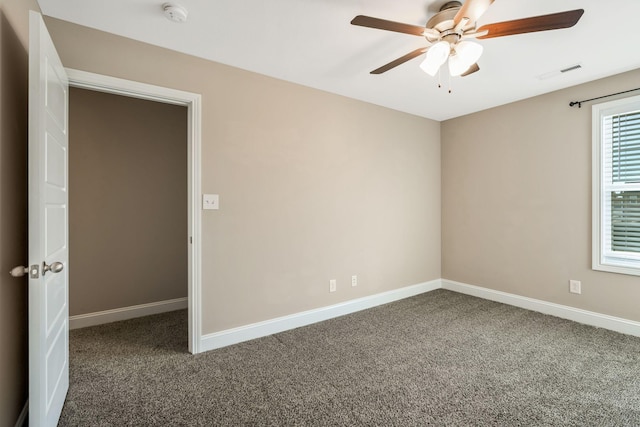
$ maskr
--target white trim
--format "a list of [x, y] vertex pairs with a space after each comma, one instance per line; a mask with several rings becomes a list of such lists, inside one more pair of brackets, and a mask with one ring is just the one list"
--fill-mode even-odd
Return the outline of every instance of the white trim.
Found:
[[201, 190], [201, 125], [202, 121], [201, 112], [201, 99], [199, 95], [192, 100], [188, 118], [190, 124], [188, 138], [193, 142], [189, 144], [188, 161], [188, 216], [190, 239], [188, 258], [189, 271], [188, 276], [188, 293], [189, 303], [188, 312], [189, 316], [188, 323], [189, 336], [188, 340], [189, 351], [194, 354], [201, 352], [200, 348], [202, 311], [201, 304], [201, 256], [202, 250], [201, 213], [200, 198]]
[[274, 334], [363, 310], [442, 288], [452, 291], [506, 304], [525, 309], [543, 313], [585, 324], [640, 337], [640, 322], [615, 317], [499, 291], [444, 279], [438, 279], [431, 281], [341, 303], [277, 318], [201, 336], [200, 351], [207, 351]]
[[199, 94], [163, 87], [148, 84], [84, 71], [70, 68], [65, 68], [69, 79], [70, 85], [74, 87], [115, 94], [165, 103], [177, 105], [186, 105], [196, 98], [200, 98]]
[[438, 289], [441, 285], [440, 278], [432, 281], [419, 284], [360, 298], [329, 306], [280, 317], [203, 336], [200, 347], [203, 352], [266, 336], [315, 323], [363, 310]]
[[638, 322], [571, 307], [530, 298], [463, 283], [442, 279], [442, 288], [456, 292], [506, 304], [566, 319], [580, 323], [602, 328], [626, 334], [640, 337], [640, 322]]
[[70, 86], [160, 102], [186, 106], [188, 110], [188, 230], [187, 239], [194, 238], [188, 249], [188, 302], [189, 318], [188, 325], [189, 351], [194, 354], [203, 351], [198, 347], [201, 340], [201, 213], [200, 205], [201, 173], [201, 95], [193, 93], [107, 76], [66, 68]]
[[596, 105], [592, 105], [592, 110], [592, 270], [603, 270], [603, 266], [601, 260], [601, 249], [603, 246], [602, 221], [602, 155], [601, 132], [601, 125], [600, 112]]
[[29, 404], [28, 398], [15, 424], [15, 427], [23, 427], [27, 418], [28, 414]]
[[140, 317], [188, 308], [188, 298], [184, 297], [175, 299], [120, 308], [85, 314], [70, 316], [69, 321], [69, 326], [70, 330], [130, 319]]

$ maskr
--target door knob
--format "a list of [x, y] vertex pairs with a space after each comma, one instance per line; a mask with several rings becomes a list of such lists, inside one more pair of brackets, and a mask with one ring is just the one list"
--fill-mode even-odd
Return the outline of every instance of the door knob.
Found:
[[45, 275], [47, 271], [51, 271], [53, 273], [58, 273], [63, 270], [64, 266], [63, 263], [59, 262], [54, 262], [48, 266], [45, 261], [44, 263], [43, 261], [42, 268], [42, 273], [43, 277]]
[[16, 277], [21, 277], [29, 273], [30, 278], [35, 279], [39, 277], [39, 264], [34, 264], [29, 267], [19, 266], [13, 268], [10, 271], [11, 276]]
[[[39, 265], [35, 264], [30, 267], [18, 266], [10, 270], [11, 276], [16, 277], [21, 277], [27, 274], [29, 274], [32, 279], [39, 277]], [[58, 273], [63, 270], [64, 266], [62, 262], [54, 262], [50, 265], [47, 265], [46, 262], [43, 262], [42, 267], [42, 275], [44, 276], [48, 270], [54, 273]]]
[[17, 266], [10, 270], [10, 272], [11, 276], [16, 277], [21, 277], [28, 273], [30, 268], [22, 266]]

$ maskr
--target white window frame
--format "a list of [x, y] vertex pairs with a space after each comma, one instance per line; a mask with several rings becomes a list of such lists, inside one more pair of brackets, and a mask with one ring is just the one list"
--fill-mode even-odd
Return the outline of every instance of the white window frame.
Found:
[[[593, 226], [592, 243], [593, 249], [592, 268], [596, 270], [633, 275], [640, 275], [640, 254], [625, 252], [614, 254], [610, 247], [610, 239], [607, 239], [607, 223], [608, 219], [607, 206], [607, 194], [616, 185], [606, 184], [604, 171], [605, 147], [602, 130], [604, 117], [619, 114], [640, 110], [640, 95], [623, 99], [597, 104], [592, 107], [592, 172], [593, 178], [592, 201], [592, 214]], [[624, 184], [626, 190], [629, 190], [629, 184]], [[637, 189], [640, 190], [640, 183]], [[636, 188], [631, 188], [633, 192]]]

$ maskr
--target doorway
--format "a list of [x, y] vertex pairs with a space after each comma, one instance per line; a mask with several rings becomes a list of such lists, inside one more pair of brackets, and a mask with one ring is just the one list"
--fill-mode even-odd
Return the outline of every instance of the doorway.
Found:
[[74, 267], [69, 270], [69, 324], [71, 329], [187, 308], [187, 130], [187, 108], [182, 106], [72, 87], [69, 91], [69, 263]]
[[[153, 267], [159, 281], [163, 280], [162, 271], [167, 273], [165, 278], [169, 282], [176, 279], [171, 277], [171, 271], [170, 258], [176, 258], [176, 270], [182, 264], [185, 268], [187, 284], [186, 298], [160, 298], [160, 303], [140, 304], [132, 308], [150, 314], [182, 308], [185, 304], [188, 309], [189, 351], [194, 354], [199, 352], [200, 332], [200, 305], [199, 301], [200, 289], [200, 219], [199, 210], [200, 167], [199, 163], [200, 141], [200, 95], [98, 75], [75, 70], [67, 69], [69, 79], [70, 91], [79, 96], [90, 92], [97, 96], [120, 98], [119, 96], [125, 96], [130, 101], [144, 105], [156, 105], [160, 110], [177, 111], [179, 116], [181, 110], [186, 118], [186, 146], [178, 147], [184, 149], [182, 156], [186, 161], [177, 180], [186, 184], [186, 192], [176, 195], [182, 202], [170, 198], [165, 200], [159, 205], [151, 208], [146, 214], [152, 223], [154, 218], [153, 213], [154, 209], [162, 209], [163, 202], [165, 210], [174, 210], [174, 215], [187, 214], [183, 218], [184, 228], [179, 221], [165, 221], [164, 226], [175, 228], [171, 231], [167, 230], [164, 243], [171, 244], [167, 239], [172, 235], [174, 244], [185, 249], [186, 253], [168, 253], [165, 260], [158, 259], [154, 267], [140, 265], [146, 270]], [[100, 255], [94, 254], [97, 259], [89, 259], [89, 262], [83, 262], [86, 271], [78, 271], [79, 277], [84, 276], [84, 282], [91, 276], [99, 278], [102, 269], [119, 268], [118, 263], [110, 263], [108, 257], [109, 252], [114, 252], [118, 241], [115, 235], [121, 234], [122, 242], [126, 244], [127, 239], [122, 237], [133, 234], [127, 228], [126, 218], [121, 222], [123, 230], [101, 230], [100, 232], [111, 241], [112, 250], [108, 250]], [[91, 201], [84, 201], [81, 212], [89, 213], [101, 208], [108, 210], [104, 204], [110, 201], [101, 199], [99, 194], [91, 196]], [[151, 153], [145, 154], [143, 149], [128, 160], [138, 165], [138, 173], [146, 167], [152, 167]], [[107, 321], [125, 319], [127, 315], [126, 310], [108, 310], [101, 312]], [[151, 189], [144, 195], [144, 182], [131, 183], [142, 186], [136, 191], [128, 193], [130, 199], [138, 194], [139, 198], [143, 200], [158, 189]], [[159, 291], [158, 295], [176, 295], [176, 290], [171, 288], [172, 284], [165, 284]], [[100, 287], [93, 294], [85, 297], [90, 298], [100, 294], [107, 295], [109, 291]], [[129, 289], [128, 297], [140, 298], [141, 289], [135, 290]], [[124, 124], [112, 121], [110, 117], [106, 117], [105, 122], [108, 126], [117, 127]], [[72, 304], [82, 301], [82, 297], [74, 294], [70, 291]], [[157, 240], [150, 236], [147, 240], [155, 240], [154, 244], [163, 245], [163, 238], [158, 236]], [[80, 237], [81, 243], [85, 246], [90, 245], [91, 239]], [[81, 218], [81, 222], [86, 219], [88, 223], [79, 226], [90, 227], [90, 218]], [[179, 187], [180, 183], [172, 183], [168, 180], [163, 184], [169, 187], [174, 184]], [[126, 184], [127, 178], [119, 175], [120, 180]], [[129, 243], [136, 242], [135, 236], [131, 236]], [[182, 203], [181, 207], [169, 206], [176, 203]], [[99, 156], [107, 156], [107, 153], [93, 153]], [[158, 162], [162, 163], [163, 159], [155, 159], [156, 167]], [[118, 203], [126, 205], [128, 200], [122, 200]], [[117, 299], [123, 300], [127, 295], [120, 295]], [[137, 179], [133, 176], [133, 181], [145, 181], [141, 178]], [[179, 150], [172, 155], [181, 156]], [[153, 264], [153, 260], [146, 260], [147, 264]], [[138, 276], [138, 280], [144, 277], [144, 273]], [[113, 170], [113, 174], [118, 174], [119, 170]], [[153, 104], [143, 104], [153, 100]], [[136, 119], [144, 120], [144, 117], [136, 117]], [[112, 157], [118, 153], [109, 153]], [[148, 248], [149, 252], [153, 252], [153, 248]], [[147, 179], [147, 186], [152, 184]], [[130, 271], [135, 273], [135, 266]], [[117, 293], [117, 288], [110, 291]], [[157, 184], [162, 185], [161, 178]], [[102, 287], [109, 286], [106, 282]], [[111, 177], [104, 177], [107, 181]], [[182, 230], [175, 230], [176, 226]], [[76, 247], [78, 251], [83, 249]], [[145, 240], [143, 236], [140, 240]]]

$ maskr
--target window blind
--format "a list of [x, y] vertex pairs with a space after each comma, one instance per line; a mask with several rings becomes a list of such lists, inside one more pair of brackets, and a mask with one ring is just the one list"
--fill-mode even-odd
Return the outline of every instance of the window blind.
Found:
[[640, 182], [640, 111], [632, 113], [610, 116], [611, 124], [611, 135], [612, 179], [614, 183], [627, 183]]
[[638, 185], [640, 181], [640, 110], [621, 114], [604, 117], [603, 130], [605, 155], [604, 170], [606, 191], [609, 199], [604, 203], [610, 208], [606, 234], [612, 251], [640, 253], [640, 189]]
[[640, 253], [640, 191], [626, 191], [624, 192], [612, 193], [611, 198], [611, 243], [613, 251], [623, 251]]

